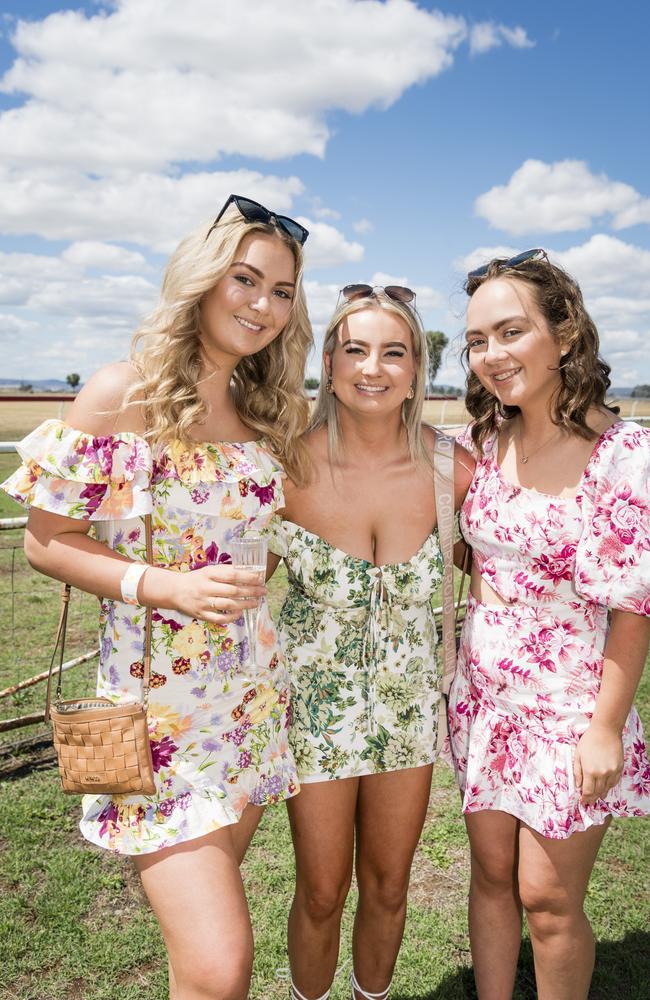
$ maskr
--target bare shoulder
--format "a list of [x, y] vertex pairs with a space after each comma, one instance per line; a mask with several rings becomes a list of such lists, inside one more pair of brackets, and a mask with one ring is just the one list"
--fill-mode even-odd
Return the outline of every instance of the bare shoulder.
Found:
[[140, 433], [144, 432], [144, 422], [140, 407], [133, 405], [123, 408], [124, 400], [127, 392], [138, 379], [138, 374], [129, 362], [119, 362], [100, 368], [87, 382], [75, 400], [66, 421], [75, 428], [97, 435], [109, 435], [121, 431]]
[[318, 489], [324, 466], [328, 463], [327, 442], [327, 431], [322, 427], [305, 434], [303, 440], [309, 455], [310, 463], [309, 475], [306, 481], [299, 485], [288, 477], [283, 480], [283, 486], [285, 501], [283, 516], [293, 519], [296, 514], [314, 493], [318, 494]]
[[620, 417], [615, 413], [605, 408], [592, 407], [587, 414], [587, 422], [589, 427], [595, 435], [601, 435], [613, 425], [620, 422]]

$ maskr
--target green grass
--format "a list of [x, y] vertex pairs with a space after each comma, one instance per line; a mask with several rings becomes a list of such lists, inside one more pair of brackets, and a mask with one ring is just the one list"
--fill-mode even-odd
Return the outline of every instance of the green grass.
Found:
[[[77, 831], [78, 799], [61, 795], [55, 771], [48, 770], [0, 783], [0, 1000], [141, 1000], [163, 1000], [167, 996], [164, 948], [130, 862], [87, 845]], [[428, 817], [413, 867], [407, 927], [391, 995], [392, 1000], [463, 1000], [474, 997], [465, 913], [468, 878], [468, 849], [453, 775], [443, 765], [436, 765]], [[650, 972], [650, 902], [647, 891], [650, 832], [647, 822], [615, 821], [607, 835], [591, 881], [586, 905], [600, 944], [591, 1000], [646, 998]], [[286, 917], [292, 893], [293, 859], [285, 808], [267, 809], [243, 867], [257, 944], [251, 1000], [278, 1000], [287, 998]], [[45, 668], [58, 613], [58, 585], [31, 572], [19, 547], [23, 532], [0, 533], [0, 612], [4, 633], [0, 649], [0, 687]], [[69, 656], [89, 648], [95, 640], [96, 599], [77, 594], [72, 618]], [[356, 896], [353, 888], [346, 906], [338, 974], [331, 1000], [348, 1000], [351, 929]], [[43, 685], [28, 694], [0, 702], [0, 718], [35, 711], [42, 707]], [[533, 1000], [535, 994], [530, 944], [524, 940], [515, 1000]], [[95, 664], [87, 664], [66, 674], [66, 694], [92, 690]], [[647, 728], [650, 724], [650, 678], [647, 671], [637, 701]], [[276, 612], [286, 583], [281, 569], [271, 583], [271, 605]], [[14, 456], [0, 456], [0, 476], [15, 466]], [[0, 505], [0, 517], [17, 513]]]
[[[0, 786], [0, 937], [3, 943], [0, 1000], [104, 1000], [166, 997], [164, 954], [156, 924], [149, 913], [130, 862], [85, 845], [77, 831], [77, 799], [61, 796], [54, 772], [42, 772]], [[473, 997], [465, 913], [467, 882], [467, 848], [453, 778], [447, 769], [436, 766], [429, 816], [414, 865], [407, 927], [391, 1000], [456, 1000]], [[638, 1000], [647, 997], [650, 957], [647, 931], [650, 907], [644, 884], [644, 855], [648, 847], [648, 827], [639, 821], [616, 821], [608, 833], [592, 879], [587, 905], [599, 941], [597, 969], [591, 995], [594, 1000], [623, 997]], [[288, 993], [281, 971], [286, 965], [285, 919], [290, 900], [293, 874], [291, 847], [285, 811], [281, 806], [267, 811], [243, 868], [255, 927], [256, 957], [251, 999], [280, 1000]], [[335, 981], [332, 1000], [350, 997], [345, 982], [355, 895], [352, 891], [345, 915], [340, 961], [343, 971]], [[530, 947], [524, 943], [515, 1000], [533, 1000], [535, 995]], [[641, 697], [648, 719], [650, 685], [646, 680]]]

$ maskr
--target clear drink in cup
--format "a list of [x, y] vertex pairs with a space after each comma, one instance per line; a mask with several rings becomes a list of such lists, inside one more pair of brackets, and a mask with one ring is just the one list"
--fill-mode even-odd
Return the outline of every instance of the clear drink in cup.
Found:
[[[266, 575], [268, 546], [267, 537], [257, 532], [249, 532], [231, 542], [230, 549], [233, 567], [259, 573], [260, 583], [264, 583]], [[257, 666], [257, 634], [259, 611], [259, 607], [247, 609], [243, 611], [248, 645], [248, 653], [247, 666]]]

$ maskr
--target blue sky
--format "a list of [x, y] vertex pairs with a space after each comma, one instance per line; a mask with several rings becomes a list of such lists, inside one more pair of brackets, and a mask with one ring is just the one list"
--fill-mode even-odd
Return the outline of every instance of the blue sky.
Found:
[[60, 378], [76, 370], [86, 379], [97, 366], [126, 355], [131, 333], [154, 301], [166, 255], [193, 225], [213, 216], [231, 190], [303, 220], [310, 230], [306, 291], [318, 340], [341, 287], [346, 282], [399, 280], [415, 288], [426, 327], [443, 329], [452, 341], [437, 381], [461, 385], [456, 339], [463, 327], [463, 272], [498, 252], [543, 246], [576, 276], [598, 325], [615, 387], [650, 381], [650, 186], [647, 170], [650, 136], [646, 73], [650, 13], [645, 4], [547, 0], [544, 4], [343, 0], [131, 0], [68, 6], [64, 3], [7, 0], [0, 15], [0, 335], [5, 360], [0, 378]]

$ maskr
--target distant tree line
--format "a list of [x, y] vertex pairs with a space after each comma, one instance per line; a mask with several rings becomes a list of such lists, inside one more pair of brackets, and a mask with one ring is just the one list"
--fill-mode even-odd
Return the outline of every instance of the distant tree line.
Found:
[[631, 394], [631, 398], [650, 398], [650, 385], [645, 384], [643, 385], [639, 385], [635, 387]]

